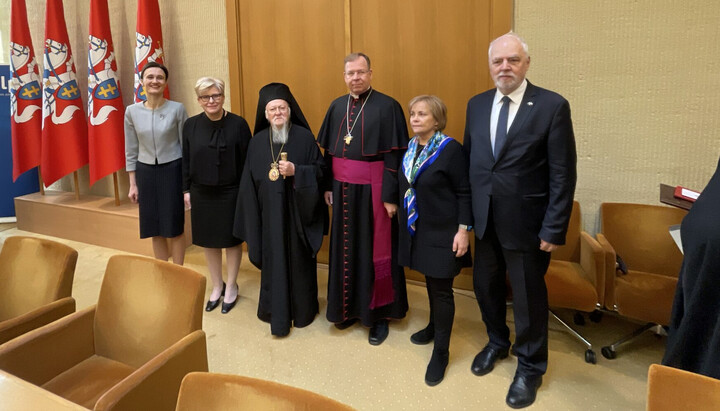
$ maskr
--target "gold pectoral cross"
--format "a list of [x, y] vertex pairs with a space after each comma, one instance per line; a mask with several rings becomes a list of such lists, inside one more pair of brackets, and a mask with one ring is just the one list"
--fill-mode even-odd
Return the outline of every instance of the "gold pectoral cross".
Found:
[[354, 137], [350, 134], [349, 134], [344, 137], [345, 144], [348, 145], [350, 144], [353, 138]]

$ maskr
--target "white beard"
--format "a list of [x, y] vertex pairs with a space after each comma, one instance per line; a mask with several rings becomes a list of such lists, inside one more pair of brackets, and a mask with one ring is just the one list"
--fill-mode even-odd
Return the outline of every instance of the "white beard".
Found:
[[275, 126], [271, 126], [272, 139], [273, 143], [278, 144], [284, 144], [287, 142], [289, 133], [289, 122], [283, 125], [283, 126], [279, 128], [275, 128]]

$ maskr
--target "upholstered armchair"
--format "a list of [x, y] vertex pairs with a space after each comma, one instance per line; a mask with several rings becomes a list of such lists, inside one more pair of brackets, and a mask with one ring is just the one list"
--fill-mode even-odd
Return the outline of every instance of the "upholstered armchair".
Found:
[[[595, 321], [599, 321], [600, 316], [596, 310], [601, 307], [604, 295], [605, 263], [603, 251], [598, 242], [585, 232], [581, 230], [581, 212], [579, 203], [575, 200], [573, 207], [565, 244], [554, 251], [545, 278], [551, 315], [575, 337], [586, 346], [585, 359], [587, 363], [596, 363], [596, 355], [590, 342], [557, 315], [553, 308], [563, 308], [590, 313], [590, 318]], [[575, 324], [584, 324], [584, 317], [578, 312], [575, 317]]]
[[149, 258], [136, 256], [113, 256], [108, 262], [97, 304], [26, 334], [0, 346], [0, 368], [14, 375], [89, 409], [102, 410], [174, 410], [182, 378], [190, 371], [208, 371], [205, 333], [201, 330], [205, 284], [205, 277], [187, 268]]
[[602, 349], [602, 355], [609, 359], [615, 358], [618, 346], [634, 338], [648, 330], [654, 329], [657, 333], [662, 333], [661, 328], [669, 323], [677, 280], [683, 256], [668, 231], [670, 226], [681, 223], [687, 211], [676, 208], [652, 205], [619, 203], [602, 203], [601, 208], [601, 232], [597, 234], [598, 241], [605, 251], [606, 261], [606, 285], [604, 306], [609, 310], [615, 311], [622, 316], [646, 324], [629, 335]]
[[283, 411], [306, 410], [341, 411], [353, 410], [354, 409], [337, 401], [309, 391], [269, 381], [249, 377], [198, 372], [194, 372], [187, 375], [182, 382], [178, 399], [176, 411], [185, 411], [266, 410]]
[[78, 253], [70, 247], [54, 241], [34, 237], [15, 236], [6, 238], [0, 254], [0, 345], [31, 330], [52, 322], [75, 311], [75, 301], [71, 296], [73, 279]]
[[648, 377], [647, 404], [647, 411], [671, 411], [682, 410], [705, 411], [717, 411], [720, 407], [720, 380], [691, 372], [657, 364], [653, 364], [649, 366]]

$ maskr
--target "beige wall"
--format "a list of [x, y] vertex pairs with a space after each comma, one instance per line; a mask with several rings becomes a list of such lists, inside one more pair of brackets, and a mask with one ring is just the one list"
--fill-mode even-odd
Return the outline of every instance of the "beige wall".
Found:
[[[190, 115], [198, 114], [201, 110], [197, 104], [193, 88], [195, 82], [199, 77], [207, 75], [228, 79], [228, 62], [227, 33], [224, 0], [159, 0], [162, 18], [165, 60], [170, 72], [169, 83], [171, 99], [184, 103]], [[132, 103], [135, 33], [137, 0], [108, 0], [113, 39], [124, 102], [128, 105]], [[89, 9], [90, 0], [64, 0], [65, 17], [79, 81], [82, 89], [87, 90], [87, 48]], [[27, 0], [28, 16], [36, 57], [41, 63], [44, 37], [45, 0]], [[112, 177], [107, 177], [93, 185], [91, 193], [101, 195], [113, 195]], [[52, 187], [58, 189], [73, 190], [71, 177], [65, 177]], [[88, 181], [87, 165], [80, 170], [81, 192], [87, 191]], [[123, 170], [120, 175], [122, 198], [127, 194], [127, 176]], [[9, 10], [11, 0], [0, 0], [0, 8]], [[7, 20], [1, 33], [7, 33]]]
[[714, 171], [720, 154], [720, 77], [716, 62], [720, 45], [720, 7], [715, 0], [680, 2], [673, 0], [642, 0], [609, 2], [554, 0], [515, 0], [514, 28], [529, 44], [532, 63], [527, 77], [536, 84], [563, 94], [571, 102], [578, 152], [578, 180], [576, 199], [581, 203], [585, 229], [593, 233], [599, 228], [597, 213], [601, 202], [630, 202], [658, 204], [659, 183], [702, 189]]

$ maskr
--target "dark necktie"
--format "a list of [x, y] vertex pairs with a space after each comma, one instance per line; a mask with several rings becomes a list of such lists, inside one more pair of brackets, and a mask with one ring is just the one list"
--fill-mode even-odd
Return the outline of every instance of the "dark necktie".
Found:
[[502, 148], [505, 143], [507, 132], [509, 109], [510, 98], [508, 96], [504, 96], [501, 100], [503, 104], [500, 110], [498, 118], [495, 138], [495, 142], [493, 154], [496, 160]]

